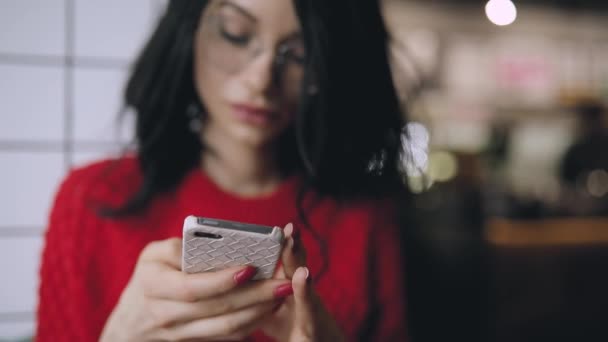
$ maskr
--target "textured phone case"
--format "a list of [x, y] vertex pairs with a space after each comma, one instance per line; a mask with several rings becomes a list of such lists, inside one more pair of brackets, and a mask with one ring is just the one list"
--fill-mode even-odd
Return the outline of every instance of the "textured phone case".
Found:
[[[219, 270], [234, 266], [252, 265], [258, 269], [254, 279], [268, 279], [272, 276], [280, 255], [283, 236], [281, 229], [277, 227], [273, 229], [271, 234], [262, 234], [253, 232], [233, 230], [215, 227], [198, 223], [195, 217], [189, 216], [184, 223], [182, 270], [187, 273], [195, 273]], [[200, 238], [194, 235], [195, 232], [202, 232], [220, 235], [221, 239]]]

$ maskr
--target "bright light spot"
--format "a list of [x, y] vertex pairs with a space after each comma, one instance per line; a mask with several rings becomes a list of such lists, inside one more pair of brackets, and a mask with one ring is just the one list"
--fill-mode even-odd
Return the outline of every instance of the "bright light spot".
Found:
[[504, 26], [512, 24], [516, 20], [517, 16], [517, 10], [513, 2], [509, 0], [489, 0], [485, 7], [485, 11], [488, 18], [493, 24], [500, 26]]
[[587, 181], [587, 190], [590, 195], [600, 198], [607, 194], [608, 194], [608, 173], [604, 170], [595, 170], [588, 174]]
[[416, 122], [412, 122], [407, 124], [407, 133], [409, 136], [412, 144], [419, 147], [428, 148], [429, 141], [430, 139], [430, 135], [428, 130], [423, 124]]
[[440, 182], [444, 182], [448, 181], [452, 179], [457, 175], [458, 169], [458, 163], [456, 157], [452, 154], [448, 152], [441, 151], [437, 151], [430, 154], [429, 159], [429, 175], [432, 180]]
[[404, 154], [401, 159], [406, 172], [410, 176], [419, 176], [426, 172], [428, 167], [428, 154], [430, 135], [428, 129], [423, 124], [415, 122], [407, 123], [406, 131], [402, 136], [402, 141]]

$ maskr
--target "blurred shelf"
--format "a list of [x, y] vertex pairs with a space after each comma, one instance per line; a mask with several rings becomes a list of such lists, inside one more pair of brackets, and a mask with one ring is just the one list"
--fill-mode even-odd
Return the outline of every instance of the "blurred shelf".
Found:
[[547, 219], [536, 221], [513, 220], [502, 218], [492, 218], [488, 221], [486, 233], [486, 240], [491, 244], [500, 247], [539, 247], [562, 246], [576, 246], [585, 245], [608, 244], [608, 218], [565, 218]]

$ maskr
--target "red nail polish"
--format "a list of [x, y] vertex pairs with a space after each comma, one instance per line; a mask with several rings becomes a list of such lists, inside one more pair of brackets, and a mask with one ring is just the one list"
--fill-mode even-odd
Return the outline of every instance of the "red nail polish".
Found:
[[234, 275], [234, 279], [237, 285], [241, 285], [247, 282], [252, 279], [255, 275], [257, 271], [256, 267], [248, 266], [246, 268], [238, 272]]
[[285, 298], [293, 294], [293, 290], [292, 285], [288, 283], [288, 284], [281, 285], [277, 287], [274, 291], [274, 295], [276, 299], [278, 299]]

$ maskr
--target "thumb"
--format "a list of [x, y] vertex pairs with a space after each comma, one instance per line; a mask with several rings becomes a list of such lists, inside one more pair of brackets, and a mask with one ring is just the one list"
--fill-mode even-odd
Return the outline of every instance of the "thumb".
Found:
[[310, 272], [307, 267], [299, 267], [295, 272], [292, 279], [292, 285], [294, 293], [295, 310], [295, 327], [300, 330], [304, 336], [313, 336], [314, 318], [314, 299]]
[[299, 266], [304, 266], [306, 261], [305, 252], [300, 239], [298, 236], [299, 235], [292, 223], [290, 223], [285, 226], [284, 231], [287, 242], [282, 251], [281, 257], [284, 273], [286, 278], [291, 279]]

